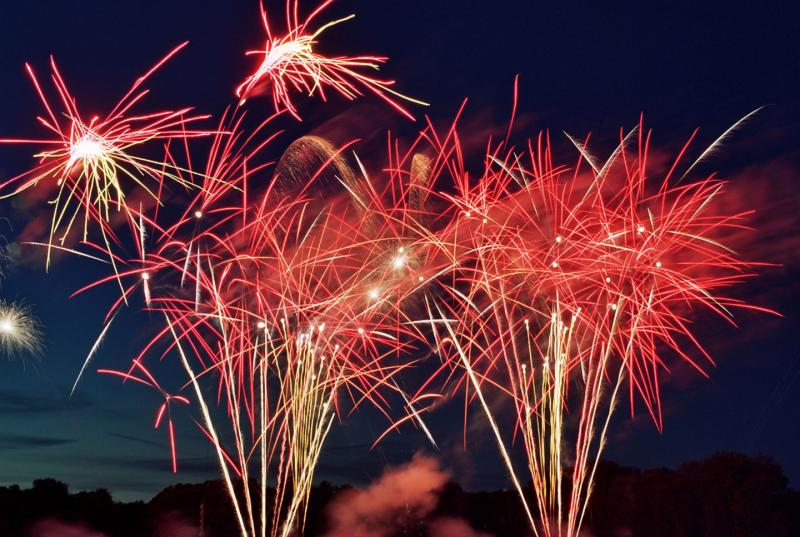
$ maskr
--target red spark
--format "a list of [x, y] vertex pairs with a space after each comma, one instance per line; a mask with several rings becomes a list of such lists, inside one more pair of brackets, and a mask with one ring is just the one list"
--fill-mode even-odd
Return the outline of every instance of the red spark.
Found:
[[261, 56], [261, 62], [257, 69], [237, 87], [235, 92], [242, 105], [250, 96], [266, 92], [271, 92], [274, 107], [276, 111], [286, 110], [299, 121], [300, 117], [291, 99], [291, 92], [297, 91], [313, 95], [318, 92], [323, 101], [327, 100], [326, 89], [331, 89], [349, 100], [353, 100], [367, 91], [376, 95], [406, 117], [413, 120], [413, 115], [397, 102], [397, 98], [416, 104], [425, 105], [420, 101], [403, 95], [394, 90], [395, 81], [376, 78], [363, 73], [364, 70], [377, 70], [381, 64], [387, 61], [386, 57], [369, 55], [328, 57], [317, 52], [318, 37], [326, 30], [338, 24], [352, 19], [354, 15], [326, 23], [314, 31], [309, 26], [321, 13], [332, 4], [333, 0], [325, 0], [304, 19], [299, 18], [299, 0], [286, 0], [285, 33], [281, 35], [273, 34], [266, 10], [261, 2], [261, 17], [266, 34], [264, 49], [247, 51], [247, 55]]

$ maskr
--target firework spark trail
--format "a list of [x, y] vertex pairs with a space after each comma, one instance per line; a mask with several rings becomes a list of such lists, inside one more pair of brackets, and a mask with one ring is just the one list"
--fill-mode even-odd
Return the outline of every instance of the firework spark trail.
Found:
[[[177, 473], [178, 467], [176, 440], [174, 434], [174, 427], [171, 412], [171, 402], [179, 402], [185, 405], [190, 405], [190, 400], [183, 396], [172, 394], [166, 391], [156, 379], [146, 366], [144, 366], [140, 360], [136, 359], [132, 362], [131, 371], [127, 372], [108, 369], [98, 369], [98, 373], [119, 377], [126, 381], [131, 381], [135, 383], [147, 386], [158, 392], [163, 399], [163, 403], [158, 408], [154, 422], [154, 428], [158, 429], [166, 416], [168, 439], [173, 473]], [[133, 372], [135, 370], [138, 375]]]
[[[254, 427], [255, 408], [261, 405], [262, 429], [251, 438], [262, 447], [262, 487], [266, 486], [266, 469], [277, 445], [289, 446], [285, 464], [279, 469], [280, 497], [289, 496], [283, 534], [293, 530], [295, 520], [304, 518], [304, 507], [320, 448], [334, 417], [335, 394], [344, 386], [351, 396], [378, 403], [375, 392], [393, 372], [376, 358], [361, 365], [364, 371], [342, 366], [310, 374], [326, 380], [313, 389], [302, 382], [283, 395], [270, 417], [265, 362], [248, 368], [239, 363], [245, 354], [259, 355], [249, 330], [235, 324], [250, 323], [255, 315], [245, 309], [266, 304], [227, 303], [229, 290], [216, 287], [243, 258], [251, 258], [248, 267], [255, 271], [274, 269], [243, 248], [273, 233], [262, 213], [254, 215], [255, 225], [248, 225], [247, 176], [263, 169], [264, 164], [252, 165], [252, 159], [277, 133], [273, 133], [247, 152], [243, 150], [270, 120], [243, 137], [239, 128], [244, 115], [235, 112], [228, 123], [224, 114], [218, 131], [189, 131], [188, 124], [206, 116], [187, 117], [190, 109], [127, 118], [125, 113], [147, 93], [139, 86], [186, 44], [175, 49], [138, 80], [106, 119], [83, 120], [53, 60], [53, 80], [68, 118], [66, 126], [58, 121], [31, 67], [26, 66], [49, 117], [39, 121], [57, 136], [52, 140], [7, 140], [3, 142], [40, 144], [47, 148], [38, 154], [40, 165], [2, 185], [15, 187], [14, 194], [38, 185], [43, 179], [54, 179], [58, 189], [47, 248], [49, 267], [51, 250], [57, 249], [96, 259], [84, 251], [63, 246], [81, 210], [84, 218], [83, 243], [93, 250], [106, 251], [115, 274], [78, 290], [82, 292], [114, 279], [123, 292], [107, 313], [106, 324], [76, 378], [75, 387], [121, 308], [136, 287], [142, 290], [146, 309], [163, 309], [170, 322], [157, 339], [170, 335], [195, 388], [199, 377], [219, 373], [219, 389], [231, 412], [235, 460], [222, 448], [203, 400], [204, 422], [226, 471], [229, 463], [246, 484], [249, 461], [240, 418]], [[265, 65], [238, 90], [250, 95], [267, 75], [272, 78], [274, 101], [298, 116], [289, 98], [289, 86], [325, 96], [326, 85], [352, 100], [366, 88], [411, 118], [410, 114], [387, 94], [421, 104], [390, 89], [393, 82], [369, 77], [358, 72], [361, 68], [375, 68], [386, 59], [377, 57], [328, 58], [315, 53], [316, 37], [339, 20], [308, 33], [307, 26], [331, 2], [325, 2], [300, 25], [295, 4], [287, 36], [267, 44]], [[391, 289], [363, 291], [361, 279], [379, 280], [374, 272], [386, 272], [381, 258], [380, 267], [357, 277], [326, 301], [302, 305], [305, 296], [283, 296], [309, 281], [277, 282], [291, 287], [276, 292], [281, 299], [268, 313], [257, 309], [259, 318], [273, 318], [295, 309], [335, 308], [339, 303], [352, 303], [362, 310], [365, 293], [370, 304], [364, 312], [338, 311], [337, 319], [361, 324], [359, 318], [379, 315], [389, 319], [382, 304], [391, 297]], [[177, 467], [175, 439], [169, 401], [184, 400], [165, 391], [143, 363], [145, 353], [155, 346], [155, 341], [146, 346], [127, 371], [101, 370], [154, 388], [165, 398], [155, 420], [158, 428], [166, 413], [174, 471]], [[161, 228], [155, 223], [166, 178], [182, 186], [193, 186], [195, 177], [203, 177], [199, 192], [176, 223]], [[367, 356], [379, 347], [398, 348], [391, 334], [399, 331], [388, 328], [360, 326], [351, 334], [362, 346], [348, 345], [343, 359], [356, 352]], [[152, 278], [165, 290], [178, 263], [173, 254], [177, 250], [183, 258], [180, 287], [193, 275], [194, 299], [191, 308], [171, 291], [165, 296], [154, 296]], [[122, 212], [135, 240], [138, 258], [127, 262], [113, 249], [122, 244], [113, 231], [112, 208]], [[187, 138], [215, 135], [203, 174], [192, 171]], [[126, 179], [156, 200], [155, 218], [146, 218], [140, 204], [138, 211], [126, 205]], [[278, 347], [264, 343], [269, 356], [289, 353], [289, 365], [300, 360], [303, 336], [292, 328]], [[228, 486], [244, 533], [257, 533], [249, 487], [244, 486], [245, 504], [241, 510], [232, 486]], [[319, 260], [303, 262], [325, 273], [338, 277], [333, 261], [348, 259], [346, 252], [314, 252]], [[150, 161], [128, 150], [157, 139], [167, 142], [164, 161]], [[188, 168], [178, 166], [172, 140], [183, 140]], [[200, 362], [201, 372], [195, 376], [182, 349], [182, 340]], [[259, 402], [252, 392], [252, 376], [262, 370], [263, 397]], [[91, 222], [99, 225], [103, 243], [95, 244], [87, 241]], [[297, 368], [287, 367], [277, 378], [282, 386], [292, 386], [290, 373]], [[266, 533], [266, 489], [262, 490], [261, 534]], [[273, 534], [278, 531], [281, 508], [277, 505], [272, 520]], [[196, 222], [188, 240], [180, 236], [192, 217]], [[242, 216], [242, 229], [229, 231], [231, 219]], [[307, 207], [294, 200], [281, 209], [299, 206], [302, 221]], [[235, 193], [241, 193], [242, 207], [227, 204]], [[393, 274], [402, 274], [402, 263], [392, 263]], [[319, 400], [302, 395], [307, 392], [323, 394]], [[246, 282], [250, 274], [242, 272], [236, 283]], [[153, 179], [158, 189], [146, 186], [145, 178]], [[373, 249], [371, 241], [364, 239], [360, 245]], [[306, 232], [306, 238], [319, 223], [315, 221]], [[216, 302], [210, 313], [205, 299]], [[316, 410], [326, 392], [330, 398]], [[57, 245], [53, 236], [63, 229]], [[150, 241], [159, 246], [148, 252]]]
[[[461, 369], [464, 375], [446, 374], [446, 382], [465, 389], [465, 405], [475, 396], [483, 403], [487, 390], [495, 390], [512, 400], [517, 413], [512, 436], [521, 436], [528, 460], [540, 522], [531, 529], [544, 535], [577, 535], [583, 521], [597, 465], [623, 380], [627, 378], [632, 409], [638, 394], [657, 426], [661, 428], [659, 373], [671, 356], [686, 361], [702, 372], [704, 368], [692, 354], [711, 360], [689, 327], [689, 310], [701, 306], [732, 322], [732, 309], [767, 311], [721, 293], [751, 276], [756, 264], [740, 260], [723, 242], [725, 230], [741, 228], [746, 214], [717, 213], [711, 202], [723, 190], [725, 182], [710, 178], [678, 186], [668, 184], [683, 151], [660, 183], [649, 185], [646, 170], [650, 133], [640, 127], [620, 137], [620, 143], [606, 163], [598, 164], [581, 143], [571, 138], [590, 167], [587, 172], [554, 165], [547, 134], [528, 144], [527, 158], [500, 144], [487, 150], [484, 174], [473, 184], [467, 178], [457, 136], [442, 138], [431, 132], [426, 135], [447, 165], [439, 167], [455, 186], [455, 193], [429, 191], [429, 203], [446, 218], [438, 228], [425, 231], [431, 249], [440, 251], [439, 259], [452, 258], [438, 278], [439, 291], [430, 295], [438, 315], [428, 314], [437, 348], [447, 364], [434, 374]], [[515, 472], [491, 408], [482, 403], [509, 472]], [[574, 405], [578, 410], [577, 432], [568, 428], [564, 413]], [[565, 454], [574, 453], [575, 464], [567, 476]], [[434, 323], [444, 324], [447, 338], [437, 334]], [[571, 487], [568, 499], [561, 495], [568, 478]], [[525, 508], [528, 500], [519, 490]]]
[[[432, 439], [422, 419], [436, 378], [446, 372], [445, 383], [465, 390], [465, 404], [479, 398], [536, 535], [577, 535], [584, 518], [597, 465], [621, 387], [627, 378], [632, 407], [637, 393], [660, 428], [659, 370], [670, 353], [700, 368], [686, 344], [707, 355], [688, 328], [687, 305], [702, 305], [730, 320], [731, 309], [751, 307], [719, 292], [749, 276], [750, 267], [716, 239], [725, 229], [740, 227], [743, 215], [715, 214], [712, 202], [725, 183], [711, 178], [679, 186], [645, 184], [648, 135], [640, 128], [622, 137], [607, 163], [591, 162], [589, 172], [553, 164], [547, 135], [529, 143], [527, 156], [500, 145], [488, 150], [485, 172], [474, 185], [468, 180], [456, 130], [439, 137], [430, 125], [405, 154], [391, 146], [387, 176], [375, 182], [356, 156], [357, 172], [348, 168], [341, 151], [320, 138], [306, 137], [289, 147], [265, 193], [248, 199], [248, 176], [258, 152], [219, 137], [204, 170], [207, 182], [177, 221], [164, 228], [135, 211], [137, 254], [117, 276], [127, 282], [124, 297], [151, 277], [159, 279], [159, 294], [146, 289], [145, 303], [166, 315], [167, 325], [135, 359], [129, 371], [114, 373], [157, 389], [164, 398], [156, 424], [177, 398], [162, 389], [143, 364], [144, 356], [161, 345], [160, 357], [177, 350], [203, 413], [201, 428], [214, 445], [243, 535], [284, 537], [303, 528], [310, 487], [321, 449], [345, 393], [357, 406], [364, 400], [389, 413], [382, 389], [399, 392], [409, 415], [396, 423], [415, 423]], [[505, 444], [502, 422], [486, 402], [486, 391], [495, 390], [512, 400], [516, 415], [512, 438], [520, 438], [527, 456], [539, 521], [535, 521]], [[409, 364], [410, 341], [419, 338], [425, 325], [444, 364], [416, 395], [407, 398], [393, 378]], [[199, 385], [214, 381], [227, 419], [216, 418]], [[578, 430], [574, 432], [564, 413], [577, 407]], [[172, 420], [168, 418], [173, 467], [177, 466]], [[277, 488], [272, 502], [267, 500], [266, 483], [271, 476]], [[253, 471], [261, 480], [260, 492], [248, 486]], [[236, 133], [239, 122], [234, 115], [225, 130]], [[426, 141], [435, 149], [431, 158], [420, 151]], [[572, 470], [565, 468], [568, 453], [576, 457]]]
[[[236, 258], [226, 258], [218, 270], [210, 270], [203, 280], [203, 293], [214, 305], [207, 313], [204, 301], [198, 314], [191, 308], [179, 315], [184, 300], [168, 306], [181, 340], [190, 340], [193, 348], [221, 349], [204, 358], [220, 373], [220, 383], [230, 411], [234, 452], [245, 483], [250, 454], [260, 447], [262, 475], [270, 465], [277, 450], [282, 452], [278, 461], [276, 498], [272, 514], [272, 535], [285, 535], [302, 527], [311, 481], [323, 442], [333, 420], [337, 394], [345, 383], [348, 389], [362, 392], [362, 397], [373, 398], [374, 383], [387, 373], [377, 358], [367, 359], [381, 345], [393, 345], [371, 318], [384, 315], [377, 309], [363, 311], [363, 291], [355, 298], [352, 288], [354, 282], [361, 283], [360, 266], [348, 277], [352, 254], [346, 245], [322, 249], [321, 244], [338, 244], [332, 232], [343, 224], [333, 219], [303, 223], [304, 206], [298, 206], [295, 212], [279, 206], [282, 215], [271, 214], [249, 219], [257, 242], [233, 240], [226, 243], [228, 250], [244, 243], [246, 251]], [[249, 531], [255, 535], [254, 502], [245, 486], [245, 517]], [[293, 237], [302, 237], [294, 252], [285, 250], [285, 241]], [[199, 315], [205, 327], [183, 328]], [[251, 382], [255, 377], [264, 387], [254, 392]], [[241, 428], [245, 425], [252, 430], [251, 442]], [[252, 279], [257, 273], [274, 281]], [[266, 520], [264, 500], [260, 520]]]
[[[412, 251], [400, 246], [402, 238], [390, 233], [402, 208], [389, 208], [391, 196], [374, 191], [367, 176], [350, 173], [347, 185], [324, 180], [323, 169], [300, 177], [306, 184], [296, 184], [290, 176], [276, 176], [269, 188], [251, 203], [228, 204], [244, 192], [252, 153], [238, 153], [208, 160], [239, 163], [225, 166], [220, 189], [203, 188], [176, 224], [161, 228], [152, 219], [136, 218], [152, 229], [147, 239], [157, 243], [146, 250], [141, 234], [137, 237], [142, 255], [120, 265], [126, 294], [141, 284], [143, 273], [159, 281], [158, 292], [151, 288], [148, 308], [164, 312], [169, 322], [134, 360], [131, 370], [115, 372], [127, 381], [142, 377], [145, 355], [159, 348], [159, 358], [176, 350], [204, 417], [201, 427], [215, 447], [243, 535], [286, 536], [303, 528], [311, 484], [323, 444], [345, 397], [357, 407], [367, 401], [387, 413], [388, 404], [382, 392], [400, 392], [393, 376], [413, 362], [409, 360], [393, 365], [387, 360], [405, 351], [410, 332], [398, 323], [395, 305], [417, 279], [411, 272]], [[310, 147], [322, 153], [321, 167], [335, 166], [340, 174], [346, 165], [331, 145], [317, 141]], [[226, 418], [215, 417], [199, 383], [214, 382]], [[276, 490], [273, 501], [267, 502], [266, 479], [273, 478]], [[330, 194], [326, 202], [312, 194], [317, 183]], [[260, 493], [247, 485], [254, 471], [261, 481]], [[147, 372], [144, 381], [167, 396]], [[112, 275], [81, 290], [111, 281]], [[190, 211], [202, 206], [202, 218]], [[241, 486], [234, 481], [231, 471], [241, 480]]]
[[333, 0], [325, 0], [302, 21], [299, 15], [299, 0], [286, 0], [285, 34], [279, 36], [273, 32], [263, 2], [261, 6], [261, 17], [266, 34], [266, 42], [263, 49], [247, 51], [247, 55], [262, 56], [261, 65], [236, 88], [235, 92], [242, 105], [251, 95], [269, 91], [276, 111], [286, 110], [299, 120], [300, 116], [291, 99], [291, 91], [301, 91], [311, 95], [318, 92], [324, 102], [327, 87], [351, 101], [367, 91], [378, 96], [403, 115], [413, 120], [414, 116], [395, 99], [399, 99], [422, 106], [427, 104], [393, 90], [396, 81], [377, 78], [364, 74], [364, 70], [376, 70], [388, 59], [380, 56], [328, 57], [317, 52], [318, 39], [325, 30], [352, 19], [354, 15], [325, 23], [314, 31], [309, 27], [319, 15], [332, 4]]
[[[250, 181], [270, 164], [261, 152], [280, 132], [271, 129], [272, 116], [247, 133], [241, 106], [224, 113], [215, 131], [190, 131], [190, 109], [127, 117], [128, 111], [147, 93], [139, 86], [184, 45], [180, 45], [139, 79], [106, 119], [82, 119], [53, 62], [53, 78], [68, 119], [66, 127], [57, 120], [31, 68], [27, 68], [49, 116], [39, 121], [57, 136], [52, 140], [3, 140], [44, 145], [39, 166], [3, 184], [21, 191], [53, 178], [58, 188], [47, 251], [61, 249], [97, 260], [96, 251], [105, 253], [114, 272], [77, 292], [113, 281], [123, 292], [110, 308], [102, 331], [76, 379], [76, 385], [123, 304], [140, 288], [145, 309], [162, 313], [167, 322], [123, 370], [99, 370], [153, 389], [164, 399], [156, 411], [155, 428], [166, 421], [173, 471], [179, 466], [171, 404], [190, 404], [188, 397], [164, 389], [145, 362], [153, 354], [160, 360], [177, 354], [203, 419], [195, 422], [213, 444], [242, 536], [281, 537], [303, 532], [311, 485], [324, 442], [344, 403], [374, 405], [391, 420], [387, 434], [406, 422], [418, 426], [435, 445], [422, 416], [449, 393], [464, 392], [465, 415], [472, 400], [479, 400], [535, 534], [576, 536], [580, 531], [611, 418], [624, 384], [633, 410], [638, 399], [661, 428], [659, 373], [674, 356], [703, 371], [700, 358], [711, 360], [690, 329], [690, 309], [701, 306], [731, 321], [734, 308], [761, 310], [722, 293], [750, 276], [755, 263], [744, 262], [724, 242], [725, 230], [742, 228], [745, 214], [718, 213], [714, 201], [726, 184], [712, 177], [685, 184], [670, 184], [686, 146], [658, 185], [646, 180], [650, 134], [640, 126], [624, 134], [604, 164], [589, 153], [587, 142], [568, 137], [581, 155], [575, 167], [555, 165], [547, 132], [529, 141], [521, 153], [508, 145], [511, 127], [502, 142], [488, 142], [479, 179], [471, 180], [456, 122], [442, 135], [430, 124], [404, 153], [389, 139], [389, 163], [376, 181], [347, 143], [337, 148], [318, 136], [301, 137], [288, 147], [266, 187], [254, 193]], [[378, 66], [383, 57], [327, 58], [315, 53], [316, 38], [338, 20], [311, 31], [308, 26], [330, 4], [326, 0], [301, 23], [296, 2], [287, 2], [287, 35], [274, 38], [262, 7], [267, 39], [262, 66], [236, 90], [242, 100], [270, 85], [277, 114], [298, 115], [289, 97], [291, 88], [325, 96], [326, 86], [352, 100], [366, 88], [409, 115], [392, 97], [391, 82], [365, 77], [357, 69]], [[443, 361], [415, 395], [407, 396], [394, 378], [415, 362], [420, 339]], [[194, 188], [180, 215], [163, 225], [158, 211], [166, 180]], [[538, 521], [524, 493], [505, 441], [508, 436], [523, 443]], [[510, 400], [515, 411], [510, 434], [487, 401], [489, 390]], [[127, 206], [124, 179], [158, 201], [152, 210]], [[136, 255], [122, 255], [111, 210], [122, 211]], [[195, 170], [187, 139], [210, 134], [211, 146], [201, 168]], [[157, 138], [165, 143], [164, 162], [151, 161], [127, 151]], [[62, 246], [81, 209], [84, 214], [84, 245], [93, 253]], [[21, 349], [19, 335], [35, 332], [5, 329], [0, 316], [0, 343]], [[395, 421], [387, 393], [400, 394], [407, 415]], [[87, 241], [90, 222], [99, 225], [102, 242]], [[215, 387], [216, 402], [205, 394], [204, 384]], [[268, 498], [267, 481], [274, 481], [275, 497]], [[52, 235], [64, 227], [59, 247]]]
[[[131, 111], [149, 92], [143, 88], [144, 82], [166, 62], [187, 45], [183, 43], [170, 52], [143, 75], [138, 78], [123, 97], [107, 115], [87, 117], [80, 112], [53, 58], [50, 63], [52, 82], [59, 97], [60, 110], [50, 103], [32, 67], [26, 63], [26, 70], [46, 111], [45, 117], [37, 116], [37, 120], [50, 134], [51, 138], [35, 139], [0, 139], [0, 143], [34, 145], [40, 149], [34, 156], [40, 162], [35, 167], [0, 184], [0, 192], [11, 190], [4, 197], [12, 196], [34, 187], [56, 190], [51, 218], [47, 257], [49, 268], [51, 251], [57, 241], [62, 247], [82, 212], [84, 241], [88, 238], [90, 224], [98, 227], [112, 263], [111, 244], [117, 241], [112, 229], [112, 213], [121, 212], [125, 218], [132, 218], [126, 202], [131, 193], [138, 190], [160, 202], [158, 194], [165, 179], [173, 180], [184, 186], [191, 186], [192, 182], [178, 176], [172, 168], [160, 160], [152, 160], [140, 154], [142, 146], [149, 142], [210, 135], [209, 131], [189, 129], [192, 124], [210, 117], [205, 115], [191, 115], [191, 108], [133, 115]], [[154, 190], [147, 182], [159, 186]]]
[[92, 346], [77, 375], [70, 392], [69, 397], [72, 397], [84, 373], [86, 368], [92, 360], [104, 341], [106, 335], [116, 317], [117, 312], [114, 312], [103, 328]]

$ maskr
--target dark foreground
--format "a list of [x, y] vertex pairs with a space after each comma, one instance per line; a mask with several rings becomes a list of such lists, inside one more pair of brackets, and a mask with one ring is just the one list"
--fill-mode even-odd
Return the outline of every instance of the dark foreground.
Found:
[[[715, 536], [738, 537], [787, 537], [800, 535], [800, 493], [790, 488], [780, 467], [771, 460], [724, 452], [703, 461], [683, 464], [676, 470], [659, 469], [639, 470], [604, 462], [600, 470], [585, 527], [593, 537], [626, 537], [630, 536], [667, 537]], [[148, 502], [118, 503], [105, 489], [70, 494], [66, 484], [50, 479], [34, 481], [32, 488], [0, 487], [0, 537], [226, 537], [238, 535], [226, 495], [219, 482], [173, 486], [165, 489]], [[411, 508], [393, 514], [391, 530], [382, 529], [380, 537], [408, 536], [437, 537], [443, 533], [431, 530], [431, 520], [461, 519], [476, 531], [448, 533], [447, 537], [469, 537], [489, 535], [507, 537], [529, 535], [515, 494], [507, 491], [466, 492], [456, 484], [448, 484], [440, 491], [434, 510], [419, 518]], [[326, 510], [332, 498], [349, 487], [336, 487], [324, 482], [312, 491], [305, 536], [327, 536]]]

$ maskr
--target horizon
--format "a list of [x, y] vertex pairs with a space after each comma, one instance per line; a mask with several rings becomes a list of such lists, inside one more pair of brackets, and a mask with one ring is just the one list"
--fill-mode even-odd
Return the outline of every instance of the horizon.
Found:
[[[72, 495], [89, 492], [108, 491], [115, 503], [149, 503], [165, 492], [178, 487], [197, 487], [209, 485], [216, 485], [222, 490], [224, 486], [223, 480], [220, 476], [202, 481], [188, 482], [178, 481], [168, 484], [148, 498], [137, 498], [121, 499], [115, 496], [112, 491], [103, 487], [98, 487], [91, 489], [73, 489], [70, 484], [48, 476], [42, 476], [33, 479], [28, 485], [22, 483], [0, 484], [0, 488], [18, 488], [22, 491], [34, 489], [37, 482], [55, 481], [66, 486], [68, 493]], [[721, 457], [746, 457], [750, 463], [778, 464], [774, 459], [763, 455], [749, 455], [742, 453], [730, 451], [720, 451], [702, 459], [685, 461], [674, 467], [659, 466], [644, 468], [623, 465], [611, 460], [601, 459], [601, 465], [620, 474], [637, 473], [641, 475], [652, 473], [657, 473], [664, 470], [677, 474], [696, 464], [706, 464]], [[338, 491], [352, 489], [362, 490], [367, 489], [376, 481], [381, 480], [379, 475], [375, 481], [348, 483], [319, 480], [314, 483], [313, 490], [330, 486]], [[452, 473], [447, 473], [448, 477], [446, 485], [457, 485], [465, 494], [498, 493], [514, 494], [514, 488], [509, 486], [493, 489], [483, 489], [464, 487]], [[391, 472], [409, 463], [405, 463], [395, 466], [384, 466], [384, 472]], [[796, 493], [800, 492], [790, 484], [787, 479], [787, 490]], [[424, 454], [425, 457], [441, 462], [438, 458], [429, 454]], [[441, 466], [443, 472], [450, 472], [446, 466]], [[783, 468], [778, 465], [779, 470], [783, 473]], [[526, 487], [530, 488], [531, 484], [527, 482]]]

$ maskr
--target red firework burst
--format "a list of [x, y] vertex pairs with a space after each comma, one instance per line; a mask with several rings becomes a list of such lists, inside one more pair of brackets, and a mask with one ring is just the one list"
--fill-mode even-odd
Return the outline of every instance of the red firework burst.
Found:
[[299, 18], [299, 0], [286, 0], [285, 21], [286, 29], [283, 35], [273, 34], [266, 10], [261, 3], [261, 17], [266, 33], [266, 41], [263, 49], [247, 51], [247, 55], [261, 56], [261, 62], [257, 69], [237, 87], [235, 92], [242, 105], [250, 96], [269, 91], [276, 111], [286, 110], [296, 118], [300, 117], [291, 99], [292, 91], [306, 92], [309, 96], [318, 92], [323, 101], [327, 99], [326, 89], [331, 89], [351, 101], [367, 91], [378, 96], [403, 115], [413, 120], [413, 115], [396, 100], [398, 98], [421, 106], [427, 104], [394, 91], [395, 81], [376, 78], [363, 74], [364, 70], [376, 70], [386, 61], [386, 57], [368, 55], [328, 57], [317, 52], [318, 37], [326, 30], [337, 24], [353, 19], [354, 15], [326, 23], [313, 31], [310, 26], [321, 13], [332, 4], [333, 0], [325, 0], [304, 19]]
[[[192, 108], [133, 115], [132, 110], [149, 92], [142, 86], [148, 78], [188, 43], [183, 43], [175, 48], [135, 81], [131, 87], [107, 115], [87, 117], [81, 113], [55, 62], [51, 56], [51, 78], [59, 98], [60, 110], [50, 103], [32, 67], [26, 63], [26, 70], [46, 111], [45, 116], [36, 119], [52, 135], [48, 139], [1, 139], [0, 143], [31, 144], [41, 148], [34, 156], [40, 161], [37, 166], [0, 184], [0, 190], [11, 190], [7, 197], [34, 187], [56, 190], [48, 243], [48, 262], [55, 235], [61, 231], [63, 235], [56, 240], [63, 246], [75, 221], [82, 215], [85, 241], [91, 223], [98, 224], [103, 234], [106, 249], [110, 250], [110, 238], [113, 234], [110, 224], [112, 213], [121, 212], [129, 220], [131, 215], [127, 202], [128, 196], [137, 188], [159, 202], [160, 183], [166, 178], [174, 180], [187, 187], [192, 183], [181, 179], [163, 159], [150, 159], [139, 153], [141, 146], [149, 142], [209, 135], [208, 131], [191, 130], [190, 124], [210, 117], [205, 115], [190, 115]], [[147, 186], [148, 180], [153, 182], [155, 186]]]

